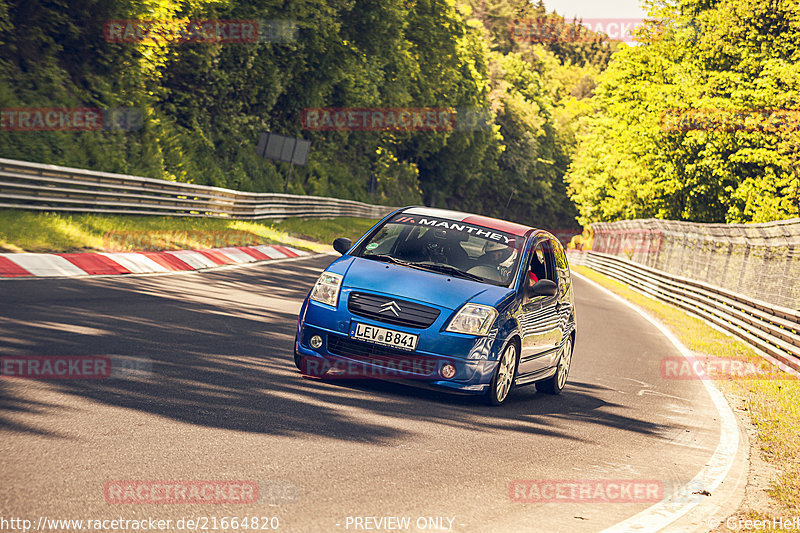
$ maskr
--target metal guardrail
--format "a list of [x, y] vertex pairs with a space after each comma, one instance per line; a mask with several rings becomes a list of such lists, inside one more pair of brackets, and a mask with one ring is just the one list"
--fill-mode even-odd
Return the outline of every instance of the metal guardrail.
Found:
[[800, 372], [800, 311], [782, 307], [756, 300], [750, 297], [694, 280], [677, 276], [608, 254], [588, 251], [568, 253], [572, 264], [582, 264], [610, 277], [627, 284], [647, 295], [674, 305], [727, 331], [795, 370]]
[[280, 219], [288, 217], [309, 217], [324, 218], [344, 216], [379, 218], [391, 211], [390, 207], [372, 205], [349, 200], [312, 196], [302, 196], [272, 193], [252, 193], [150, 178], [56, 166], [0, 158], [0, 207], [51, 211], [233, 218], [238, 219]]
[[702, 223], [655, 219], [624, 220], [613, 222], [596, 222], [591, 225], [592, 237], [591, 251], [610, 254], [665, 272], [716, 285], [731, 291], [794, 309], [800, 308], [800, 218], [767, 222], [740, 224]]

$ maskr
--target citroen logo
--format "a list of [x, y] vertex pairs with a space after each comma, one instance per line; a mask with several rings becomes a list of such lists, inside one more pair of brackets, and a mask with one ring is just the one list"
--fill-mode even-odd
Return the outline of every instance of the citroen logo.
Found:
[[399, 316], [399, 312], [401, 309], [399, 305], [394, 301], [390, 301], [380, 306], [380, 313], [385, 313], [383, 312], [391, 311], [395, 316]]

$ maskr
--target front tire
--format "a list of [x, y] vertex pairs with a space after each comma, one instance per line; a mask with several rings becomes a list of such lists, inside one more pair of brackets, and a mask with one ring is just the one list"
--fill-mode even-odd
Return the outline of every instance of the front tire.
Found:
[[536, 388], [539, 392], [556, 395], [560, 394], [566, 384], [567, 379], [571, 365], [573, 347], [572, 338], [570, 335], [565, 342], [560, 355], [557, 369], [554, 375], [547, 379], [536, 383]]
[[487, 400], [490, 405], [499, 406], [506, 400], [513, 384], [517, 369], [518, 357], [517, 348], [515, 342], [510, 342], [504, 350], [493, 375], [487, 395]]

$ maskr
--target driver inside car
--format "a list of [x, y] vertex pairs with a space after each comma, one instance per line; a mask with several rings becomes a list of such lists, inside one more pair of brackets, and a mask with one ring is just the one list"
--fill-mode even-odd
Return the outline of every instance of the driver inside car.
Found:
[[541, 279], [545, 279], [546, 275], [546, 271], [544, 259], [544, 255], [541, 249], [537, 247], [531, 261], [531, 266], [528, 273], [529, 281], [532, 285]]
[[510, 269], [503, 265], [511, 256], [514, 250], [512, 247], [498, 242], [486, 241], [483, 250], [483, 254], [477, 258], [477, 267], [496, 269], [496, 273], [490, 277], [504, 283], [508, 283], [510, 274]]

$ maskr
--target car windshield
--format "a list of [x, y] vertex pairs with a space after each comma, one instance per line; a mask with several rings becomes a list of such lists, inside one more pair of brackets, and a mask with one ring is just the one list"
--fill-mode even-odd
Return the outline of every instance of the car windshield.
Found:
[[508, 287], [514, 278], [524, 238], [496, 230], [452, 220], [429, 217], [410, 216], [400, 213], [389, 220], [361, 244], [355, 255], [369, 259], [394, 263], [462, 278]]

